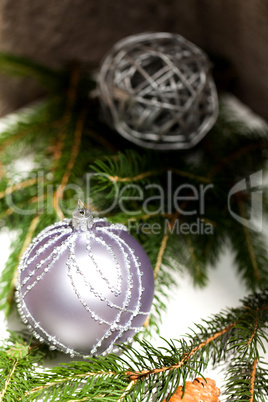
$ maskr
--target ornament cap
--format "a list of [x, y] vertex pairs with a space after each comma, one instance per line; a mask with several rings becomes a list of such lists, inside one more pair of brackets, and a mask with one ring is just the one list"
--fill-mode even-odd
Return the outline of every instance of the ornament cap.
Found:
[[78, 200], [78, 204], [77, 209], [73, 212], [72, 223], [73, 227], [78, 231], [82, 231], [82, 232], [86, 231], [91, 228], [92, 228], [93, 224], [93, 216], [90, 210], [86, 209], [85, 205], [84, 204], [81, 200]]

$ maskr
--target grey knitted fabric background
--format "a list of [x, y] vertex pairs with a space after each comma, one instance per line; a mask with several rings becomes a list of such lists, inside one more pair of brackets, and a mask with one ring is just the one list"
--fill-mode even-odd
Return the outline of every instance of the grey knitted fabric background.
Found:
[[[128, 35], [146, 31], [166, 31], [179, 33], [206, 50], [220, 55], [230, 60], [237, 74], [238, 79], [235, 88], [235, 94], [262, 116], [268, 119], [268, 0], [71, 0], [45, 0], [0, 0], [0, 50], [31, 57], [54, 67], [72, 59], [84, 60], [98, 65], [107, 50], [118, 40]], [[39, 91], [31, 81], [0, 76], [0, 115], [6, 114], [40, 95]]]

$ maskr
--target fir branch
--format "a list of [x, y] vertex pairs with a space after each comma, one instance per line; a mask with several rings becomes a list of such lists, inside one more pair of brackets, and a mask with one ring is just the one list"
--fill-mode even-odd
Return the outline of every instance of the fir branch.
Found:
[[[247, 285], [254, 289], [265, 287], [268, 276], [267, 268], [268, 260], [266, 244], [263, 234], [251, 230], [245, 226], [232, 224], [230, 227], [230, 233], [229, 235], [232, 243], [232, 247], [235, 253], [236, 264]], [[245, 243], [247, 247], [242, 251], [241, 246], [241, 242]]]
[[[251, 263], [253, 268], [253, 274], [255, 278], [255, 282], [260, 282], [262, 278], [257, 262], [255, 253], [251, 237], [251, 234], [249, 228], [245, 225], [243, 225], [245, 236]], [[244, 206], [243, 202], [239, 196], [238, 200], [238, 204], [241, 215], [242, 218], [246, 219], [245, 207]]]
[[[5, 225], [10, 228], [17, 227], [20, 232], [2, 276], [0, 297], [4, 308], [9, 306], [16, 270], [21, 253], [34, 235], [74, 206], [76, 195], [71, 191], [64, 191], [69, 183], [84, 185], [84, 177], [91, 162], [91, 171], [96, 173], [92, 188], [92, 199], [86, 200], [98, 213], [115, 198], [118, 204], [109, 214], [110, 221], [135, 222], [133, 233], [145, 247], [154, 268], [156, 283], [156, 295], [147, 334], [153, 326], [157, 327], [164, 309], [167, 290], [174, 282], [173, 270], [188, 269], [198, 285], [204, 284], [208, 275], [208, 264], [217, 262], [223, 244], [230, 239], [236, 255], [237, 267], [249, 289], [265, 287], [268, 283], [267, 267], [268, 257], [263, 234], [254, 232], [234, 221], [228, 210], [226, 197], [230, 189], [242, 178], [264, 168], [267, 158], [263, 149], [267, 148], [267, 129], [250, 129], [240, 121], [234, 120], [221, 102], [219, 119], [198, 150], [195, 158], [188, 158], [187, 153], [159, 153], [140, 149], [124, 151], [126, 143], [118, 138], [115, 145], [111, 144], [115, 135], [97, 119], [96, 102], [87, 98], [93, 82], [80, 66], [75, 65], [68, 71], [53, 71], [28, 60], [3, 54], [0, 58], [0, 70], [22, 75], [36, 77], [53, 95], [40, 105], [34, 107], [32, 113], [9, 125], [0, 138], [1, 154], [0, 217], [5, 219]], [[115, 401], [148, 400], [153, 396], [160, 400], [194, 372], [204, 371], [209, 358], [215, 365], [233, 356], [227, 375], [226, 393], [231, 401], [264, 401], [268, 394], [267, 387], [268, 380], [260, 358], [267, 336], [267, 290], [245, 300], [243, 308], [227, 310], [196, 326], [186, 341], [168, 342], [165, 349], [156, 349], [146, 341], [139, 341], [140, 350], [124, 346], [121, 358], [114, 356], [70, 364], [36, 374], [33, 369], [35, 351], [29, 347], [29, 352], [16, 353], [16, 341], [11, 349], [2, 349], [0, 359], [1, 369], [7, 382], [1, 382], [3, 398], [27, 400], [43, 397], [52, 401], [60, 397], [62, 401], [104, 400]], [[213, 236], [175, 233], [178, 218], [189, 226], [197, 219], [210, 223], [214, 231]], [[165, 189], [172, 174], [172, 181], [168, 190], [172, 197], [179, 187], [188, 186], [185, 196], [189, 199], [175, 207], [166, 198], [160, 208], [158, 202], [158, 185]], [[35, 168], [18, 181], [13, 165], [18, 158], [27, 156], [31, 152], [35, 153]], [[237, 214], [247, 219], [250, 209], [250, 192], [234, 199], [232, 206]], [[200, 205], [191, 198], [190, 186], [195, 186], [211, 184], [213, 188], [206, 194], [206, 204], [199, 210]], [[156, 234], [150, 229], [145, 233], [135, 233], [135, 229], [146, 220], [148, 224], [158, 223], [161, 230]], [[35, 214], [19, 216], [9, 205], [7, 196], [27, 212], [34, 208]], [[39, 195], [35, 184], [41, 167], [44, 174], [44, 193]], [[121, 191], [131, 199], [126, 201], [126, 212], [120, 210], [120, 199], [116, 198]], [[137, 186], [147, 191], [147, 204], [136, 196]], [[198, 211], [192, 217], [191, 211]]]
[[202, 273], [202, 269], [201, 267], [202, 261], [198, 259], [190, 236], [186, 236], [186, 240], [190, 256], [189, 262], [188, 265], [189, 269], [191, 267], [193, 272], [193, 276], [199, 284], [202, 283], [204, 283], [204, 277], [203, 279], [204, 274]]
[[10, 135], [7, 137], [1, 133], [0, 140], [1, 149], [0, 150], [0, 155], [4, 153], [6, 150], [8, 148], [16, 142], [19, 141], [23, 140], [27, 135], [31, 134], [37, 130], [39, 128], [36, 126], [31, 126], [33, 127], [29, 127], [26, 129], [19, 130], [17, 133], [15, 130], [15, 134], [11, 135]]
[[[155, 223], [161, 227], [161, 232], [157, 235], [148, 231], [144, 236], [140, 236], [139, 239], [142, 243], [149, 257], [153, 267], [155, 280], [155, 290], [154, 303], [149, 317], [144, 325], [149, 333], [154, 327], [158, 333], [158, 326], [161, 321], [161, 316], [166, 307], [165, 301], [168, 297], [168, 291], [175, 283], [172, 272], [181, 268], [182, 258], [174, 259], [173, 256], [176, 252], [179, 256], [177, 238], [176, 234], [172, 233], [173, 221], [174, 223], [176, 217], [175, 215], [168, 218], [168, 224], [163, 224], [164, 218], [163, 216], [151, 216], [147, 221], [151, 223], [152, 227]], [[135, 236], [135, 229], [133, 229], [134, 234]]]
[[6, 311], [6, 314], [9, 314], [11, 310], [11, 306], [13, 302], [14, 288], [15, 283], [17, 274], [16, 273], [17, 268], [19, 261], [19, 256], [21, 252], [25, 240], [25, 233], [22, 232], [21, 234], [14, 244], [13, 251], [10, 255], [5, 268], [2, 273], [1, 278], [0, 297], [1, 303], [0, 307]]
[[64, 216], [59, 206], [59, 202], [63, 199], [63, 192], [69, 180], [73, 167], [78, 156], [81, 143], [81, 139], [85, 120], [86, 114], [85, 109], [79, 117], [77, 123], [74, 134], [74, 143], [68, 163], [60, 184], [57, 190], [54, 195], [53, 200], [53, 205], [56, 212], [60, 219], [64, 219]]
[[220, 337], [230, 330], [234, 327], [235, 327], [236, 323], [230, 323], [226, 328], [222, 329], [218, 332], [206, 339], [198, 345], [192, 348], [189, 352], [185, 353], [184, 357], [180, 360], [177, 364], [150, 370], [145, 370], [134, 372], [129, 372], [128, 375], [130, 375], [131, 380], [135, 380], [152, 375], [165, 372], [167, 371], [180, 369], [182, 366], [186, 364], [188, 360], [189, 360], [193, 357], [195, 353], [199, 351], [206, 346], [213, 342], [219, 337]]
[[36, 395], [50, 388], [56, 387], [65, 383], [72, 382], [77, 380], [86, 379], [91, 377], [106, 376], [113, 376], [116, 374], [113, 372], [107, 372], [104, 371], [96, 373], [90, 372], [86, 372], [82, 374], [75, 374], [72, 376], [64, 377], [66, 378], [55, 379], [55, 381], [52, 381], [40, 386], [34, 388], [29, 391], [25, 392], [24, 397], [28, 397], [32, 394]]
[[[23, 244], [19, 254], [18, 257], [18, 262], [24, 253], [31, 242], [38, 224], [40, 219], [39, 215], [35, 216], [31, 222], [28, 230]], [[10, 306], [12, 304], [14, 295], [15, 288], [17, 284], [17, 280], [18, 274], [16, 267], [15, 268], [10, 285], [10, 292], [7, 299]]]
[[179, 169], [172, 167], [168, 167], [164, 169], [167, 171], [170, 171], [174, 173], [179, 176], [188, 178], [194, 181], [204, 183], [211, 183], [211, 179], [208, 177], [204, 177], [188, 171], [183, 171]]
[[157, 258], [156, 264], [154, 270], [154, 278], [156, 279], [160, 270], [162, 264], [163, 258], [165, 251], [165, 250], [167, 246], [167, 242], [169, 237], [169, 233], [166, 233], [163, 237]]
[[4, 191], [0, 192], [0, 199], [6, 197], [6, 196], [11, 194], [15, 191], [24, 189], [25, 188], [33, 185], [37, 183], [37, 178], [31, 178], [33, 179], [28, 179], [6, 188]]
[[5, 381], [4, 387], [1, 392], [0, 395], [0, 401], [2, 402], [6, 392], [10, 383], [14, 373], [17, 367], [18, 362], [19, 361], [15, 360], [11, 369], [11, 370], [8, 375]]
[[10, 337], [1, 347], [0, 352], [0, 387], [1, 391], [0, 398], [1, 401], [7, 401], [18, 400], [24, 397], [24, 393], [31, 385], [34, 380], [34, 365], [41, 362], [43, 355], [36, 347], [31, 347], [27, 346], [21, 336], [12, 333]]
[[[32, 114], [22, 115], [21, 121], [15, 122], [15, 127], [9, 127], [4, 135], [6, 147], [1, 150], [4, 156], [2, 160], [5, 164], [10, 163], [10, 156], [14, 161], [24, 154], [30, 140], [32, 147], [36, 146], [36, 163], [42, 170], [43, 178], [43, 193], [38, 192], [38, 186], [39, 170], [29, 172], [28, 177], [14, 184], [9, 185], [8, 180], [3, 175], [0, 182], [0, 197], [3, 201], [0, 205], [0, 214], [8, 226], [22, 228], [21, 241], [16, 242], [16, 246], [2, 275], [1, 294], [2, 307], [6, 307], [8, 312], [14, 290], [14, 286], [16, 278], [16, 269], [24, 242], [28, 244], [30, 239], [26, 233], [31, 223], [29, 215], [18, 216], [10, 205], [15, 205], [23, 209], [28, 210], [32, 207], [39, 214], [42, 224], [38, 224], [38, 230], [42, 230], [46, 226], [53, 223], [55, 219], [55, 214], [45, 214], [51, 208], [53, 201], [48, 190], [51, 183], [45, 179], [47, 173], [54, 174], [53, 185], [56, 194], [62, 198], [62, 193], [72, 173], [73, 168], [80, 165], [86, 169], [87, 164], [80, 152], [78, 164], [77, 159], [79, 152], [83, 127], [71, 109], [76, 107], [75, 103], [77, 99], [75, 93], [77, 85], [78, 76], [76, 72], [70, 80], [71, 84], [67, 101], [54, 98], [37, 107]], [[55, 153], [50, 154], [52, 160], [48, 159], [47, 151], [54, 141], [55, 130], [59, 135], [59, 142], [64, 141], [64, 147], [60, 151], [61, 145], [57, 150], [58, 162]], [[63, 118], [59, 116], [59, 103], [67, 104]], [[34, 131], [38, 128], [40, 137], [33, 139]], [[73, 132], [76, 139], [76, 144], [73, 148], [72, 137]], [[77, 131], [71, 131], [77, 122]], [[83, 145], [88, 140], [83, 137]], [[14, 151], [19, 144], [21, 149]], [[43, 208], [46, 199], [47, 209]], [[88, 146], [84, 146], [85, 155]], [[17, 127], [19, 135], [15, 135]], [[55, 172], [55, 162], [58, 166]], [[7, 200], [9, 196], [12, 204]], [[91, 146], [93, 153], [95, 148]], [[68, 138], [65, 133], [68, 132]]]
[[59, 123], [58, 137], [56, 145], [53, 150], [53, 163], [56, 168], [58, 160], [61, 158], [65, 138], [66, 136], [66, 127], [70, 122], [72, 118], [72, 110], [74, 106], [77, 95], [77, 89], [79, 81], [80, 76], [80, 72], [79, 68], [76, 64], [71, 72], [70, 81], [68, 90], [67, 95], [67, 99], [64, 112], [62, 117]]
[[[96, 358], [92, 357], [84, 361], [62, 364], [49, 370], [34, 372], [34, 366], [27, 376], [32, 380], [27, 383], [27, 387], [23, 386], [23, 395], [19, 394], [15, 389], [17, 382], [10, 380], [5, 388], [7, 393], [17, 395], [19, 400], [35, 401], [42, 397], [51, 402], [60, 397], [62, 401], [102, 400], [117, 401], [138, 401], [161, 400], [169, 395], [169, 398], [182, 380], [184, 382], [194, 374], [204, 370], [207, 364], [208, 359], [214, 357], [214, 366], [221, 361], [229, 361], [230, 354], [225, 354], [226, 349], [232, 350], [231, 364], [227, 373], [228, 377], [225, 393], [229, 401], [243, 400], [249, 402], [253, 394], [256, 401], [265, 401], [264, 397], [268, 395], [268, 379], [257, 351], [267, 337], [262, 331], [268, 326], [268, 290], [246, 298], [241, 307], [224, 311], [196, 326], [197, 330], [188, 335], [188, 340], [165, 341], [166, 345], [156, 349], [150, 342], [136, 338], [135, 345], [121, 345], [122, 355], [110, 355]], [[0, 363], [0, 367], [5, 367], [4, 361], [15, 353], [14, 358], [18, 360], [18, 376], [26, 365], [30, 369], [28, 359], [34, 359], [35, 353], [39, 354], [38, 349], [30, 347], [24, 349], [24, 343], [15, 341], [14, 346], [9, 343], [2, 349]], [[253, 339], [249, 335], [248, 326], [252, 321], [253, 314], [255, 317], [250, 330], [253, 334], [257, 344], [252, 348]], [[242, 343], [247, 346], [248, 354], [240, 347]], [[13, 367], [9, 365], [9, 373]]]
[[[256, 335], [258, 328], [258, 314], [256, 316], [254, 330], [252, 333], [252, 334], [249, 340], [248, 339], [248, 344], [246, 345], [250, 346], [254, 339]], [[258, 313], [258, 309], [257, 308], [257, 313]]]
[[209, 179], [210, 178], [214, 176], [218, 173], [220, 172], [222, 173], [226, 167], [227, 169], [230, 164], [230, 162], [235, 162], [240, 159], [245, 155], [247, 156], [250, 152], [267, 148], [268, 145], [267, 142], [262, 139], [261, 140], [248, 144], [231, 153], [231, 154], [224, 157], [222, 159], [217, 165], [212, 168], [208, 175]]
[[261, 362], [264, 367], [265, 363], [260, 361], [258, 358], [255, 358], [251, 361], [239, 361], [235, 360], [234, 364], [230, 365], [228, 372], [230, 375], [227, 382], [225, 393], [227, 402], [234, 402], [238, 401], [249, 402], [253, 401], [259, 402], [263, 402], [267, 401], [268, 393], [267, 381], [268, 379], [267, 373], [267, 369], [263, 367], [258, 367]]
[[64, 76], [63, 72], [45, 66], [37, 62], [27, 58], [8, 53], [0, 52], [0, 71], [5, 74], [13, 76], [26, 77], [34, 78], [43, 86], [50, 89], [57, 90], [62, 89], [64, 80], [63, 81]]
[[114, 176], [110, 176], [107, 178], [113, 182], [129, 183], [142, 180], [148, 177], [153, 176], [155, 176], [160, 172], [156, 171], [149, 171], [138, 174], [137, 176], [131, 177], [124, 177]]
[[135, 176], [124, 177], [120, 177], [116, 175], [114, 176], [110, 176], [106, 177], [113, 182], [130, 183], [137, 181], [141, 181], [146, 178], [149, 177], [157, 176], [166, 172], [172, 172], [179, 176], [184, 177], [186, 177], [192, 180], [193, 180], [206, 183], [210, 183], [212, 181], [208, 178], [199, 176], [194, 174], [190, 172], [184, 171], [171, 167], [163, 167], [160, 169], [143, 172]]

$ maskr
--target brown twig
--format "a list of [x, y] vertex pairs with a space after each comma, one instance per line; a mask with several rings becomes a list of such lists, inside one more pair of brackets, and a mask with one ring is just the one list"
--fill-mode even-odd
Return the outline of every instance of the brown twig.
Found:
[[76, 378], [84, 378], [103, 375], [115, 375], [115, 373], [113, 372], [103, 372], [95, 373], [91, 372], [87, 372], [83, 374], [75, 374], [74, 376], [68, 377], [51, 382], [48, 383], [41, 386], [37, 387], [34, 388], [29, 391], [25, 392], [24, 396], [27, 396], [39, 391], [41, 391], [48, 388], [70, 381], [71, 381]]
[[126, 389], [124, 391], [120, 398], [119, 398], [117, 402], [118, 402], [122, 401], [129, 392], [134, 385], [136, 384], [137, 380], [132, 380], [128, 385]]
[[176, 174], [177, 175], [188, 178], [193, 179], [200, 182], [209, 183], [211, 182], [211, 179], [209, 177], [199, 176], [189, 172], [180, 170], [181, 169], [172, 168], [166, 168], [167, 171], [170, 171]]
[[138, 181], [148, 177], [155, 176], [161, 173], [167, 172], [171, 172], [175, 174], [180, 176], [185, 177], [196, 180], [201, 182], [210, 183], [211, 179], [204, 177], [196, 175], [192, 173], [180, 170], [175, 168], [169, 167], [164, 167], [162, 168], [149, 171], [141, 173], [139, 175], [132, 177], [109, 176], [109, 179], [114, 182], [129, 182]]
[[33, 185], [37, 183], [38, 179], [39, 178], [32, 178], [13, 185], [9, 187], [7, 187], [4, 191], [0, 192], [0, 199], [6, 197], [4, 196], [9, 195], [11, 194], [15, 191], [17, 191]]
[[12, 368], [12, 369], [7, 377], [5, 382], [4, 387], [1, 392], [0, 395], [0, 402], [2, 402], [8, 387], [11, 381], [13, 375], [16, 369], [18, 362], [18, 360], [15, 360], [14, 364]]
[[250, 144], [234, 152], [222, 159], [222, 161], [212, 168], [208, 175], [208, 178], [211, 178], [220, 171], [224, 169], [224, 167], [230, 163], [232, 161], [252, 151], [263, 148], [267, 148], [268, 147], [268, 143], [263, 141], [258, 142], [253, 144]]
[[59, 201], [62, 200], [65, 187], [69, 180], [73, 167], [78, 156], [81, 144], [82, 134], [86, 116], [87, 112], [84, 108], [80, 114], [76, 124], [74, 136], [73, 146], [70, 158], [67, 165], [65, 172], [62, 179], [61, 183], [55, 192], [53, 198], [53, 206], [57, 214], [61, 220], [64, 219], [64, 216], [61, 209], [59, 205]]
[[252, 368], [251, 378], [250, 385], [251, 385], [250, 392], [251, 396], [249, 402], [253, 402], [254, 400], [255, 381], [256, 374], [257, 362], [258, 362], [257, 357], [255, 357]]
[[98, 143], [108, 149], [113, 152], [118, 152], [118, 150], [115, 145], [111, 143], [106, 139], [97, 133], [92, 130], [88, 129], [85, 130], [85, 135], [87, 135], [92, 138]]
[[7, 148], [15, 142], [16, 142], [22, 138], [24, 138], [27, 134], [32, 132], [36, 130], [36, 131], [38, 130], [38, 126], [34, 127], [29, 127], [23, 130], [22, 130], [8, 138], [6, 138], [6, 140], [2, 142], [1, 147], [0, 154], [2, 154], [5, 150]]
[[191, 239], [189, 235], [187, 235], [186, 238], [187, 245], [190, 252], [190, 254], [194, 263], [195, 270], [196, 274], [197, 277], [201, 276], [201, 272], [200, 267], [198, 263], [198, 260], [196, 256], [194, 248], [192, 244]]
[[252, 342], [257, 332], [258, 328], [258, 318], [259, 308], [257, 308], [256, 312], [257, 314], [255, 323], [254, 330], [248, 342], [248, 345], [249, 347]]
[[[154, 278], [156, 279], [159, 273], [159, 271], [161, 267], [168, 240], [173, 228], [176, 221], [177, 220], [180, 213], [178, 211], [174, 214], [173, 214], [171, 219], [169, 223], [166, 228], [166, 232], [162, 240], [157, 258], [157, 261], [154, 270]], [[183, 206], [182, 209], [184, 206], [183, 204]]]
[[227, 327], [216, 333], [201, 343], [184, 356], [182, 360], [180, 361], [175, 365], [168, 366], [155, 369], [132, 372], [128, 371], [126, 374], [130, 377], [130, 380], [137, 380], [141, 378], [148, 377], [148, 376], [167, 371], [179, 369], [181, 367], [198, 351], [227, 332], [237, 325], [237, 323], [231, 323], [231, 324], [227, 326]]
[[125, 182], [123, 183], [137, 181], [144, 179], [144, 178], [157, 175], [160, 172], [157, 170], [153, 170], [151, 171], [144, 172], [136, 176], [132, 177], [125, 177], [113, 176], [109, 176], [109, 179], [113, 182]]
[[54, 152], [53, 153], [54, 167], [54, 171], [56, 169], [57, 163], [61, 157], [65, 139], [66, 135], [66, 127], [71, 119], [71, 112], [75, 102], [77, 94], [77, 87], [79, 82], [80, 74], [80, 70], [79, 65], [76, 64], [73, 68], [70, 79], [70, 83], [68, 92], [67, 97], [67, 101], [65, 111], [61, 120], [59, 123], [59, 130], [58, 139], [56, 144], [53, 148]]

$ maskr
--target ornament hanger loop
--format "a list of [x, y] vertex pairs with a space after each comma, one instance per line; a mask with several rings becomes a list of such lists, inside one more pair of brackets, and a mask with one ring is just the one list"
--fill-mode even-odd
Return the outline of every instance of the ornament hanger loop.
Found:
[[77, 208], [73, 213], [72, 224], [74, 228], [78, 231], [86, 231], [91, 228], [92, 228], [93, 224], [93, 216], [90, 210], [86, 209], [85, 205], [84, 204], [81, 200], [78, 200], [78, 204]]

